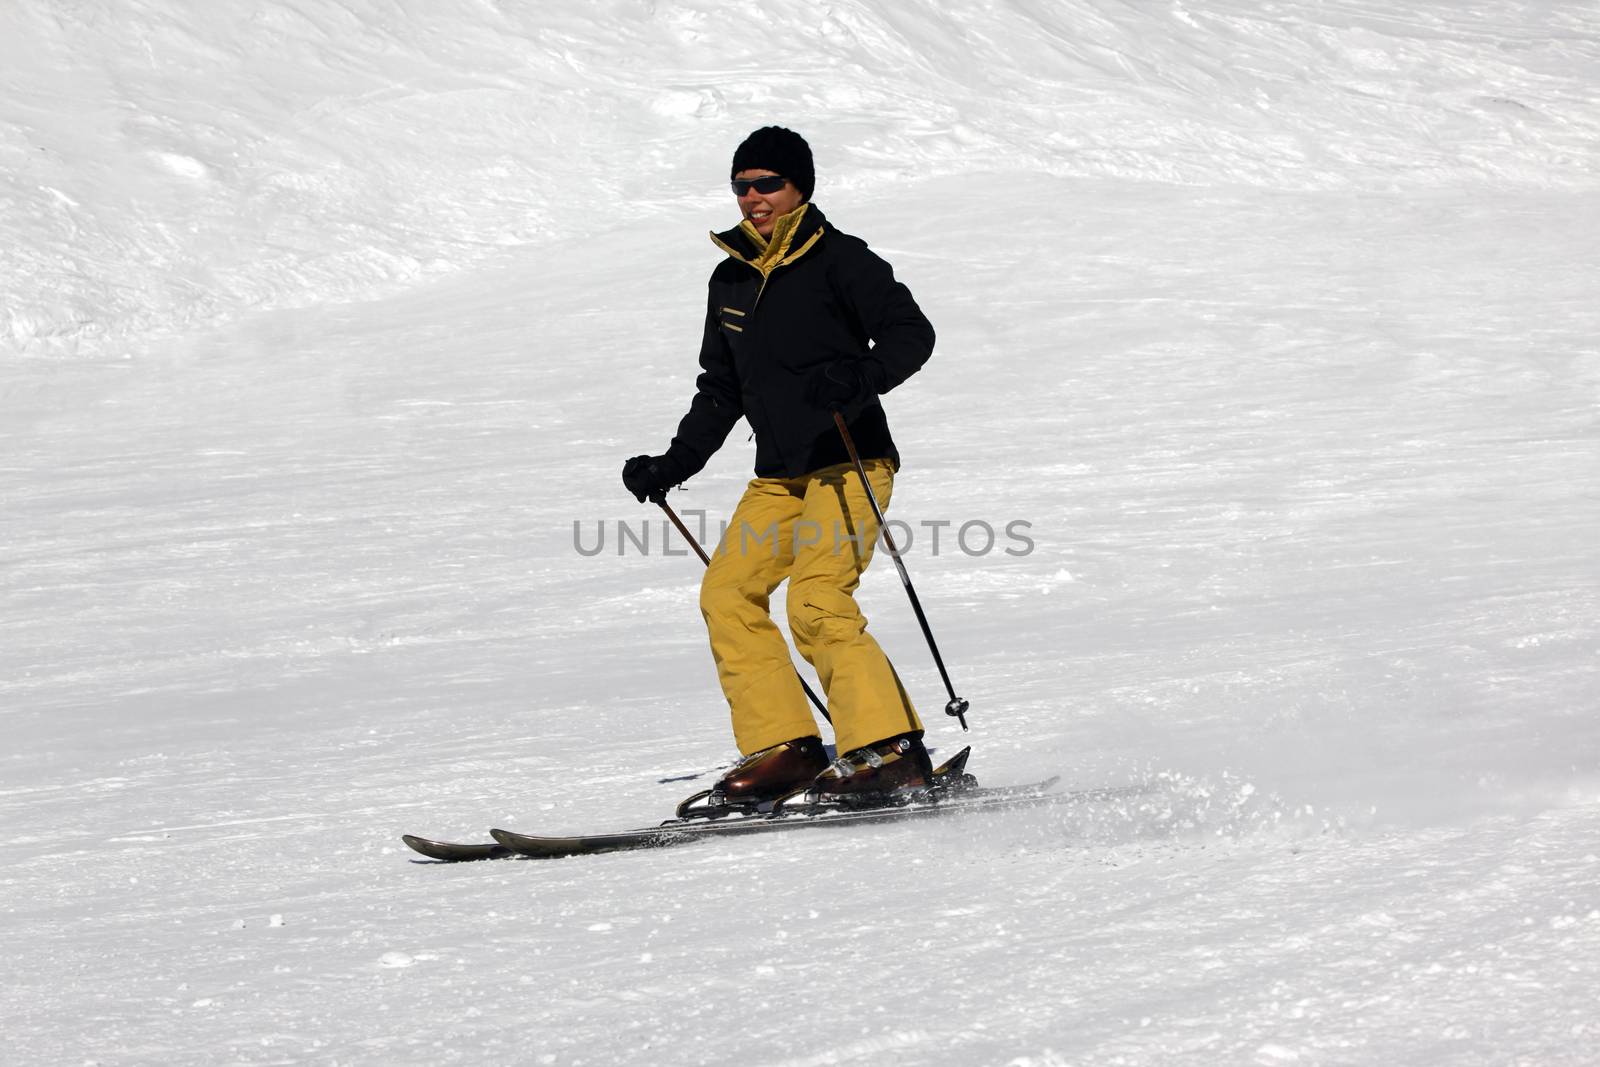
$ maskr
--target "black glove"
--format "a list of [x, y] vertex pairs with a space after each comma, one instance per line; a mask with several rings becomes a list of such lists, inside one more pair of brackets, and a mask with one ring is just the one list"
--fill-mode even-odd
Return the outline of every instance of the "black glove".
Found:
[[807, 383], [806, 395], [809, 402], [816, 407], [826, 410], [837, 410], [849, 417], [860, 413], [879, 393], [861, 360], [842, 359], [831, 362], [813, 372]]
[[655, 456], [639, 455], [626, 460], [622, 472], [623, 485], [642, 503], [648, 500], [654, 503], [664, 503], [666, 491], [684, 480], [677, 464], [668, 456]]

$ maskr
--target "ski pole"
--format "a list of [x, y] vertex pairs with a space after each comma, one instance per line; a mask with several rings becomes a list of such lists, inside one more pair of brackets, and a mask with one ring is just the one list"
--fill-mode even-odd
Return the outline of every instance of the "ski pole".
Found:
[[[694, 550], [704, 564], [709, 567], [711, 562], [710, 558], [696, 539], [673, 509], [663, 498], [656, 501], [685, 540]], [[831, 725], [832, 721], [825, 705], [809, 686], [797, 667], [795, 669], [797, 677], [806, 695], [812, 704]]]
[[664, 499], [656, 501], [672, 523], [701, 560], [703, 564], [709, 567], [711, 562], [710, 558], [698, 541], [687, 528], [673, 508]]
[[968, 701], [957, 696], [906, 568], [886, 523], [883, 512], [876, 498], [843, 416], [838, 410], [833, 410], [833, 418], [861, 481], [887, 547], [894, 562], [950, 698], [945, 708], [946, 715], [957, 718], [964, 732], [969, 729], [965, 716], [969, 706]]

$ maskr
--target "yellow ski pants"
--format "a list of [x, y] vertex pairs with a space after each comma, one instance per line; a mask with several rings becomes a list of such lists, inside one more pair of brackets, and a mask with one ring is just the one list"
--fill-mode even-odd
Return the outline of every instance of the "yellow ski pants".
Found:
[[[703, 579], [700, 600], [721, 685], [730, 706], [735, 740], [744, 755], [790, 740], [820, 734], [782, 634], [768, 612], [770, 595], [787, 578], [788, 624], [797, 649], [815, 669], [824, 690], [840, 753], [923, 727], [891, 664], [871, 634], [853, 595], [872, 555], [879, 528], [853, 464], [840, 464], [794, 478], [757, 478], [750, 482]], [[888, 508], [895, 469], [887, 459], [863, 463], [880, 506]]]

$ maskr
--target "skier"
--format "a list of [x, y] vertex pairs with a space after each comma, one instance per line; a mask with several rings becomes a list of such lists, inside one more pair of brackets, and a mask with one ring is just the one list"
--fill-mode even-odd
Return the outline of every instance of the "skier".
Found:
[[[730, 176], [743, 221], [711, 239], [726, 256], [712, 272], [696, 392], [665, 454], [634, 456], [623, 465], [623, 484], [640, 501], [663, 501], [665, 492], [701, 471], [741, 416], [748, 420], [756, 441], [755, 472], [704, 575], [699, 602], [742, 759], [712, 787], [710, 804], [748, 808], [802, 792], [811, 800], [868, 801], [928, 782], [932, 773], [919, 716], [853, 598], [878, 536], [877, 523], [833, 416], [843, 415], [880, 506], [887, 507], [900, 461], [878, 397], [902, 383], [928, 360], [935, 331], [892, 268], [859, 239], [835, 229], [811, 201], [816, 179], [808, 142], [791, 130], [769, 125], [750, 134], [734, 153]], [[782, 635], [769, 614], [769, 595], [786, 579], [789, 631], [823, 684], [840, 756], [830, 764]]]

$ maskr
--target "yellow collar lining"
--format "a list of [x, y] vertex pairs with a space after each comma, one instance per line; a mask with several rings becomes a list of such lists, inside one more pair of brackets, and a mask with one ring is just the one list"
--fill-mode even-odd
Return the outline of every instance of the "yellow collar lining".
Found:
[[800, 225], [810, 205], [805, 203], [795, 210], [779, 217], [776, 221], [770, 238], [763, 238], [748, 219], [743, 220], [739, 227], [761, 251], [755, 259], [750, 259], [728, 244], [713, 232], [711, 238], [715, 244], [729, 255], [754, 268], [766, 279], [773, 271], [796, 261], [812, 248], [825, 232], [821, 227], [799, 248], [791, 252], [791, 247]]

